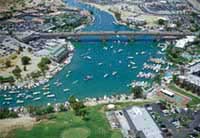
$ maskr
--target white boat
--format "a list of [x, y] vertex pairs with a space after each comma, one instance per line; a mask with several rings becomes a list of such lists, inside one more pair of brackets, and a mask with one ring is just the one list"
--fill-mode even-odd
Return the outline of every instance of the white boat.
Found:
[[137, 67], [138, 66], [135, 66], [131, 67], [131, 69], [136, 69]]
[[3, 102], [3, 105], [9, 105], [11, 103], [9, 102]]
[[71, 83], [74, 84], [78, 83], [78, 80], [76, 80]]
[[93, 79], [93, 76], [88, 75], [83, 79], [85, 80], [89, 80]]
[[91, 59], [93, 58], [89, 56], [85, 56], [84, 59], [92, 60]]
[[11, 94], [15, 94], [20, 92], [17, 91], [9, 91], [8, 93]]
[[126, 57], [129, 59], [133, 59], [135, 57], [130, 56]]
[[104, 74], [104, 76], [102, 77], [106, 78], [110, 75], [108, 74]]
[[72, 72], [70, 71], [69, 69], [68, 74]]
[[103, 47], [104, 50], [108, 50], [108, 48], [107, 47]]
[[123, 51], [123, 49], [119, 49], [118, 52], [119, 53]]
[[67, 88], [63, 90], [65, 91], [63, 92], [67, 92], [71, 90]]
[[50, 84], [46, 84], [45, 86], [44, 84], [44, 88], [46, 88], [50, 86]]
[[136, 63], [132, 61], [131, 60], [130, 64], [135, 65]]
[[12, 97], [9, 97], [4, 99], [5, 101], [9, 101], [13, 99]]
[[27, 99], [32, 99], [34, 97], [32, 95], [28, 95], [24, 98]]
[[41, 98], [41, 97], [37, 97], [32, 100], [35, 101], [42, 99]]
[[51, 98], [55, 97], [55, 94], [54, 94], [47, 95], [47, 98]]
[[56, 85], [57, 86], [61, 86], [63, 84], [61, 82]]
[[114, 76], [118, 73], [115, 71], [113, 72], [112, 73], [113, 77]]
[[24, 97], [25, 95], [25, 93], [19, 93], [17, 96], [17, 98]]
[[41, 88], [44, 90], [49, 90], [49, 88], [43, 87], [45, 88]]
[[41, 93], [39, 92], [33, 92], [33, 95], [37, 95]]
[[100, 62], [99, 64], [98, 62], [98, 66], [100, 66], [104, 64]]
[[71, 75], [67, 74], [66, 77], [67, 78]]
[[25, 102], [22, 100], [17, 100], [16, 103], [19, 104], [21, 104]]
[[51, 93], [48, 91], [49, 92], [44, 92], [43, 95], [47, 95]]

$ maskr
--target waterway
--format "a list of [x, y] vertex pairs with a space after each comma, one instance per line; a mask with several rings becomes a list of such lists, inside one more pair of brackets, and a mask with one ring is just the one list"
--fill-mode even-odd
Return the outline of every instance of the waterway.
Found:
[[[90, 41], [76, 42], [73, 43], [75, 47], [74, 57], [73, 58], [71, 64], [66, 66], [48, 82], [49, 86], [49, 90], [48, 90], [51, 94], [55, 94], [54, 98], [48, 98], [42, 94], [46, 91], [43, 90], [43, 85], [29, 90], [19, 90], [22, 95], [16, 94], [9, 94], [8, 91], [0, 91], [0, 107], [7, 106], [14, 107], [12, 106], [33, 105], [40, 105], [50, 103], [59, 102], [63, 102], [67, 100], [70, 95], [74, 95], [79, 98], [92, 97], [125, 93], [130, 93], [130, 87], [127, 87], [127, 84], [129, 84], [133, 81], [140, 81], [144, 80], [136, 77], [139, 72], [142, 71], [143, 63], [148, 61], [149, 57], [162, 57], [158, 53], [159, 49], [156, 42], [148, 40], [142, 40], [144, 41], [126, 42], [119, 41], [101, 42], [100, 41], [94, 42]], [[85, 9], [93, 12], [95, 19], [93, 23], [87, 26], [82, 30], [87, 31], [99, 31], [110, 30], [115, 31], [126, 30], [130, 30], [128, 27], [116, 24], [114, 18], [109, 14], [103, 11], [101, 11], [93, 7], [77, 2], [77, 0], [66, 0], [66, 3], [71, 6], [82, 9]], [[11, 96], [10, 104], [6, 105], [2, 103], [5, 102], [5, 98], [10, 98]], [[130, 62], [135, 62], [135, 65], [130, 66], [135, 66], [138, 68], [131, 69], [129, 66]], [[23, 100], [25, 103], [18, 104], [15, 102], [18, 100]], [[34, 98], [26, 99], [24, 98], [28, 95], [32, 95]], [[89, 80], [85, 80], [87, 75], [93, 78]], [[36, 101], [32, 99], [40, 97], [42, 98]], [[69, 89], [69, 91], [65, 92], [64, 93], [64, 89]], [[40, 92], [40, 93], [33, 95], [34, 92]], [[112, 75], [113, 72], [117, 72], [116, 75]], [[56, 83], [60, 83], [61, 85], [56, 85]]]

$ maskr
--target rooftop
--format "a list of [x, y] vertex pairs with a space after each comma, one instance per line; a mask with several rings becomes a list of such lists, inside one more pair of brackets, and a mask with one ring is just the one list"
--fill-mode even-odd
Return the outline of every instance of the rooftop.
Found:
[[154, 121], [146, 110], [145, 108], [141, 107], [132, 107], [130, 108], [125, 110], [125, 111], [128, 115], [130, 119], [134, 125], [137, 131], [142, 131], [144, 135], [148, 138], [163, 138], [163, 135], [162, 137], [161, 132], [157, 125], [156, 125]]

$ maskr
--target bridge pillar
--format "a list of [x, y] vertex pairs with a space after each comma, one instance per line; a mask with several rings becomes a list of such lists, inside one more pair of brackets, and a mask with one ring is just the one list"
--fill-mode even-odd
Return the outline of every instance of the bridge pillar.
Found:
[[158, 35], [157, 37], [156, 35], [155, 41], [159, 41], [162, 40], [162, 36]]
[[80, 41], [80, 36], [78, 35], [76, 35], [74, 39], [76, 40], [74, 41], [78, 41], [76, 42]]
[[101, 38], [101, 39], [104, 43], [107, 39], [107, 36], [106, 35], [102, 35]]
[[134, 36], [130, 35], [126, 36], [128, 37], [128, 40], [129, 42], [134, 41]]

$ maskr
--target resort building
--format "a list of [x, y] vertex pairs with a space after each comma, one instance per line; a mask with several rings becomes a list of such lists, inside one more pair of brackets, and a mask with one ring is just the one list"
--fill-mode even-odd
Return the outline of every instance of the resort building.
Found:
[[198, 63], [195, 63], [191, 65], [189, 65], [185, 68], [184, 73], [185, 74], [181, 75], [178, 77], [181, 84], [185, 85], [183, 86], [191, 90], [198, 95], [200, 95], [200, 62], [196, 62]]

